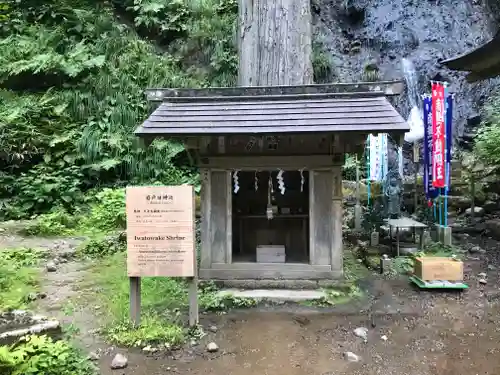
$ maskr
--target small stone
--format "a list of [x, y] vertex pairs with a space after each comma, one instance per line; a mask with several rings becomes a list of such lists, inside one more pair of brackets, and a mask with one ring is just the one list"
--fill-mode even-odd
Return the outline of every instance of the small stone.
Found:
[[123, 369], [127, 367], [128, 363], [128, 359], [123, 355], [119, 353], [117, 354], [116, 354], [112, 361], [111, 365], [111, 369]]
[[480, 253], [482, 250], [480, 246], [474, 246], [470, 248], [469, 251], [471, 253]]
[[149, 345], [147, 346], [145, 346], [142, 350], [145, 352], [151, 352], [152, 350], [151, 346]]
[[206, 349], [209, 353], [213, 353], [218, 351], [219, 349], [218, 345], [214, 342], [210, 342], [207, 346]]
[[361, 358], [352, 352], [345, 352], [343, 353], [344, 359], [345, 359], [350, 362], [358, 362], [360, 359]]
[[198, 344], [198, 342], [197, 341], [193, 339], [192, 341], [191, 339], [190, 345], [193, 346], [197, 346]]
[[483, 272], [482, 272], [478, 274], [478, 277], [483, 279], [487, 277], [487, 274]]
[[[484, 213], [484, 208], [476, 206], [474, 208], [474, 215], [482, 216], [485, 212]], [[470, 207], [466, 209], [465, 212], [466, 215], [471, 215], [472, 213], [472, 207], [471, 209]]]
[[57, 267], [54, 261], [49, 261], [46, 265], [46, 270], [49, 272], [53, 272], [57, 271]]
[[487, 280], [483, 278], [480, 278], [478, 281], [479, 283], [484, 285], [487, 284]]
[[353, 332], [355, 336], [362, 338], [365, 342], [367, 341], [368, 329], [364, 327], [359, 327], [355, 329], [354, 330]]
[[217, 332], [218, 328], [216, 327], [218, 326], [212, 325], [208, 328], [209, 331], [214, 333]]
[[386, 335], [382, 335], [381, 338], [383, 341], [387, 341], [388, 339]]
[[497, 268], [493, 265], [489, 264], [487, 267], [487, 269], [491, 271], [496, 269]]
[[99, 360], [100, 356], [95, 352], [90, 352], [88, 358], [88, 359], [92, 361], [96, 361]]

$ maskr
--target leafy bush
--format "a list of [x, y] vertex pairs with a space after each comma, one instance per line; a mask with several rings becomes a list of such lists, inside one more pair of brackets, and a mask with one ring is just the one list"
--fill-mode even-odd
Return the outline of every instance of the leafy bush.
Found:
[[23, 229], [23, 233], [27, 235], [55, 236], [62, 235], [68, 235], [73, 234], [78, 227], [81, 221], [81, 217], [78, 215], [70, 215], [63, 208], [59, 208], [51, 212], [38, 216], [35, 221], [31, 222]]
[[0, 259], [7, 261], [12, 263], [15, 268], [28, 267], [37, 266], [40, 262], [40, 260], [44, 258], [46, 254], [46, 251], [38, 249], [28, 248], [14, 248], [10, 249], [5, 249], [0, 251]]
[[106, 188], [96, 194], [95, 201], [91, 204], [91, 208], [89, 213], [84, 220], [83, 225], [87, 230], [94, 231], [109, 232], [118, 229], [125, 229], [126, 225], [125, 194], [125, 189], [114, 189]]
[[26, 337], [16, 344], [10, 347], [0, 346], [0, 373], [4, 375], [89, 375], [97, 373], [95, 367], [78, 351], [64, 341], [54, 341], [46, 336], [36, 336], [32, 335]]
[[[11, 2], [9, 25], [0, 24], [0, 44], [2, 48], [0, 79], [3, 89], [0, 94], [0, 219], [21, 219], [49, 211], [60, 206], [69, 212], [81, 203], [86, 190], [99, 185], [104, 187], [131, 181], [177, 183], [193, 170], [185, 167], [184, 149], [181, 145], [159, 139], [146, 147], [133, 133], [133, 129], [153, 110], [144, 99], [143, 90], [151, 86], [172, 87], [205, 86], [206, 76], [195, 77], [180, 70], [179, 51], [159, 52], [153, 43], [147, 43], [139, 39], [134, 29], [115, 20], [115, 10], [109, 4], [85, 1], [53, 0], [40, 4], [31, 0], [21, 2]], [[168, 5], [170, 14], [160, 22], [183, 22], [186, 29], [189, 22], [175, 13], [184, 2], [172, 1], [149, 6], [145, 1], [135, 1], [142, 25], [153, 22], [156, 15], [154, 8]]]
[[82, 257], [99, 258], [117, 253], [126, 251], [126, 232], [121, 232], [116, 234], [110, 235], [100, 238], [95, 238], [90, 240], [86, 242], [77, 250], [77, 254]]
[[22, 248], [18, 249], [0, 250], [0, 311], [22, 308], [26, 306], [29, 302], [29, 295], [38, 289], [39, 273], [35, 267], [44, 255], [43, 251]]
[[478, 161], [479, 159], [483, 163], [498, 167], [500, 164], [500, 142], [498, 141], [500, 138], [500, 109], [499, 105], [500, 101], [500, 92], [495, 95], [492, 95], [489, 101], [484, 108], [484, 121], [478, 130], [475, 140], [474, 150]]

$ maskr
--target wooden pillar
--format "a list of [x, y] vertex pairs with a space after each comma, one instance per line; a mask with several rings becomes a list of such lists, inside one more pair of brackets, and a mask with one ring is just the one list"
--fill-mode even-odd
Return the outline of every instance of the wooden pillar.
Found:
[[355, 213], [354, 211], [355, 219], [355, 231], [359, 232], [361, 231], [362, 221], [362, 212], [360, 194], [360, 173], [358, 159], [357, 153], [355, 158], [356, 172], [356, 194]]
[[211, 194], [210, 201], [210, 215], [208, 219], [210, 223], [209, 235], [211, 255], [211, 265], [231, 263], [232, 239], [232, 225], [230, 213], [232, 209], [231, 180], [231, 172], [227, 170], [217, 169], [212, 169], [210, 175], [210, 190]]
[[226, 174], [226, 255], [225, 259], [226, 263], [232, 263], [232, 193], [233, 189], [232, 176], [232, 171], [227, 171]]
[[333, 228], [331, 255], [331, 259], [332, 271], [337, 271], [341, 273], [343, 272], [343, 220], [343, 211], [342, 200], [343, 196], [342, 189], [342, 171], [340, 166], [336, 166], [333, 170], [332, 208]]
[[201, 240], [200, 269], [206, 269], [211, 268], [212, 259], [211, 255], [212, 251], [211, 246], [211, 201], [212, 197], [211, 192], [211, 173], [209, 169], [201, 169], [200, 173], [201, 175], [201, 194], [200, 198], [201, 206]]
[[310, 264], [315, 265], [330, 265], [332, 262], [332, 245], [333, 227], [332, 204], [330, 199], [333, 188], [332, 170], [311, 170], [309, 179], [310, 191], [310, 207], [309, 211], [310, 219]]

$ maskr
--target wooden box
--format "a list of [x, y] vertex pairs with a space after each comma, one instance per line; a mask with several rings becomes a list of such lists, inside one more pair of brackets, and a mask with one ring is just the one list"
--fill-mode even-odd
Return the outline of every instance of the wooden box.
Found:
[[414, 275], [424, 281], [444, 280], [451, 281], [463, 281], [463, 262], [455, 259], [444, 257], [423, 257], [421, 258], [416, 258], [414, 266]]
[[258, 245], [256, 249], [256, 253], [257, 263], [285, 263], [285, 246], [281, 245]]

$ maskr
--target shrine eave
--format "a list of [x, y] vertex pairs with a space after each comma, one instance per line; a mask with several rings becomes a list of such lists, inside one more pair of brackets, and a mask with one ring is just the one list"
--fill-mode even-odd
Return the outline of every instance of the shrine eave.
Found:
[[497, 33], [493, 39], [487, 43], [464, 54], [439, 62], [443, 65], [452, 70], [469, 72], [467, 79], [469, 82], [473, 82], [495, 77], [496, 76], [500, 75], [500, 33]]
[[[235, 96], [226, 96], [172, 97], [164, 98], [161, 104], [134, 133], [140, 136], [165, 136], [170, 137], [251, 134], [292, 134], [350, 132], [380, 133], [384, 132], [401, 133], [409, 131], [409, 126], [388, 100], [383, 90], [377, 90], [352, 93], [338, 92], [283, 94], [279, 95], [269, 87], [270, 94]], [[285, 91], [299, 91], [297, 86], [287, 87]]]

